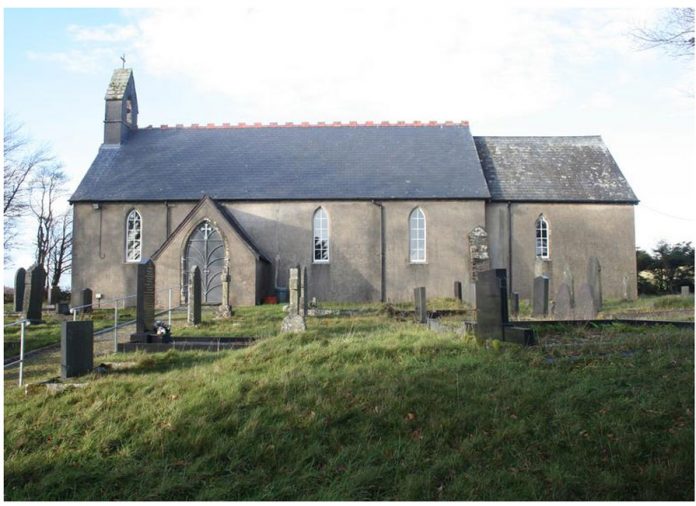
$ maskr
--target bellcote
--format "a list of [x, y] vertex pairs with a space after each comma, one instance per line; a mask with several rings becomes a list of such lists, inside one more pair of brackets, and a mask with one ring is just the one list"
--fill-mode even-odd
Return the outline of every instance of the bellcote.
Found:
[[131, 130], [137, 130], [138, 105], [132, 69], [115, 69], [106, 92], [105, 99], [104, 140], [104, 144], [121, 144], [126, 141]]

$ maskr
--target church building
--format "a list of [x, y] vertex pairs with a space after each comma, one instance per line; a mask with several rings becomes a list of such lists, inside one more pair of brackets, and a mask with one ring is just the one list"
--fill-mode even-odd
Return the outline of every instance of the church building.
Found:
[[187, 273], [196, 265], [202, 272], [203, 303], [226, 306], [254, 305], [287, 287], [289, 267], [306, 266], [309, 282], [307, 296], [323, 301], [407, 301], [413, 298], [413, 287], [426, 286], [428, 297], [453, 297], [454, 281], [462, 282], [464, 300], [473, 304], [475, 275], [484, 268], [507, 268], [510, 290], [529, 300], [535, 275], [548, 275], [552, 289], [571, 275], [576, 285], [586, 281], [588, 260], [594, 256], [600, 261], [603, 298], [636, 298], [634, 206], [639, 202], [600, 136], [556, 137], [473, 137], [468, 123], [406, 122], [286, 124], [138, 126], [138, 103], [132, 69], [116, 69], [105, 96], [104, 142], [71, 200], [74, 216], [72, 288], [74, 298], [86, 287], [108, 300], [136, 293], [136, 264], [147, 258], [154, 260], [159, 304], [166, 304], [167, 288], [174, 288], [175, 302], [185, 302]]

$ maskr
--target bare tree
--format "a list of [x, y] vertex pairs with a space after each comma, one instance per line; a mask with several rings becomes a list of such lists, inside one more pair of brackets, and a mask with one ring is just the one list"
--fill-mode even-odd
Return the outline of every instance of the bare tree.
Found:
[[3, 150], [4, 158], [4, 239], [5, 260], [9, 259], [7, 254], [14, 244], [17, 233], [17, 221], [30, 213], [29, 201], [31, 181], [30, 175], [40, 167], [53, 162], [53, 157], [45, 146], [35, 146], [23, 133], [22, 126], [5, 117], [4, 122]]
[[32, 191], [29, 206], [37, 224], [35, 243], [36, 250], [35, 259], [36, 264], [43, 265], [49, 275], [49, 260], [55, 241], [52, 240], [58, 216], [58, 207], [60, 202], [66, 195], [66, 186], [67, 179], [60, 164], [56, 163], [48, 166], [41, 166], [32, 181]]
[[68, 210], [56, 217], [51, 233], [48, 261], [48, 269], [51, 273], [50, 282], [51, 291], [58, 287], [62, 275], [71, 270], [72, 252], [72, 212]]
[[672, 57], [694, 57], [694, 8], [672, 8], [652, 27], [636, 28], [631, 35], [639, 42], [641, 49], [661, 48]]

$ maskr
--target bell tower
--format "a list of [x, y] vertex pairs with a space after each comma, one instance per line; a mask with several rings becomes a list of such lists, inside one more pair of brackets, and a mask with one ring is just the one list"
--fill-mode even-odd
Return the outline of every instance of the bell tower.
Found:
[[123, 68], [114, 70], [105, 97], [104, 144], [122, 144], [126, 141], [130, 132], [137, 129], [138, 104], [132, 69]]

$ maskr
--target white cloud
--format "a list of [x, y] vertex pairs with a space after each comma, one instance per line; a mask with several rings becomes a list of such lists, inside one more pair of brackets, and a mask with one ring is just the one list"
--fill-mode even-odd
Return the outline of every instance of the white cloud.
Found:
[[105, 67], [110, 68], [112, 62], [117, 61], [118, 55], [116, 49], [110, 48], [91, 48], [83, 50], [75, 49], [67, 51], [45, 52], [27, 51], [28, 60], [53, 62], [62, 65], [66, 70], [77, 73], [88, 74], [103, 70]]
[[95, 27], [88, 27], [76, 25], [69, 25], [67, 28], [68, 33], [77, 41], [103, 42], [117, 42], [133, 40], [138, 36], [137, 28], [133, 25], [126, 25], [109, 24]]

